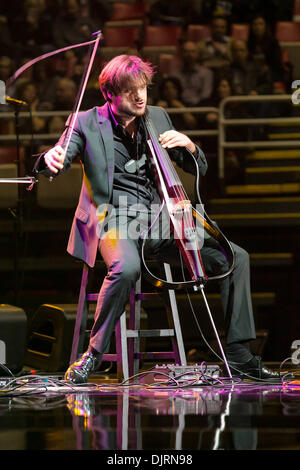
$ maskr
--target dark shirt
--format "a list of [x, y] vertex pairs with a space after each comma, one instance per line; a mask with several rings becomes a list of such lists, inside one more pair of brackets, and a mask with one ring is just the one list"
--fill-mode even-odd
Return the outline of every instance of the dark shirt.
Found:
[[154, 176], [151, 171], [149, 159], [147, 156], [147, 146], [144, 128], [140, 119], [138, 119], [138, 128], [133, 139], [121, 124], [117, 122], [111, 110], [110, 111], [114, 139], [115, 165], [112, 198], [111, 204], [115, 207], [120, 208], [120, 201], [124, 201], [127, 207], [136, 204], [143, 204], [147, 209], [152, 204], [157, 204], [160, 200], [156, 189]]

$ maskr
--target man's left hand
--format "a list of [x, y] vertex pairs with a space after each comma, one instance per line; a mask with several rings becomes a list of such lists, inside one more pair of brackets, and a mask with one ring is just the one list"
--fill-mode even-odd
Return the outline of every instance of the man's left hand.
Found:
[[191, 153], [195, 154], [196, 150], [195, 144], [191, 141], [191, 139], [187, 136], [186, 135], [174, 130], [168, 130], [159, 136], [159, 140], [163, 148], [172, 149], [170, 148], [179, 147], [186, 147]]

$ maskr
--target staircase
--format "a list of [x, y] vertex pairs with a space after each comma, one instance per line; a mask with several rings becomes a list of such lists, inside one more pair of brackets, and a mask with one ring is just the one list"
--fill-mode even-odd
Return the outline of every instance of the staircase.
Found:
[[[245, 159], [243, 184], [234, 184], [226, 185], [222, 196], [210, 199], [208, 203], [208, 212], [211, 219], [215, 220], [229, 239], [245, 248], [250, 254], [251, 265], [252, 295], [255, 314], [256, 326], [268, 330], [267, 352], [269, 360], [286, 358], [290, 353], [290, 345], [296, 337], [299, 324], [298, 291], [298, 282], [300, 271], [297, 262], [298, 258], [300, 227], [300, 150], [296, 149], [264, 150], [256, 150], [248, 154]], [[269, 139], [292, 138], [290, 133], [282, 134], [276, 132], [269, 134]], [[297, 131], [292, 137], [298, 138]]]
[[216, 220], [224, 226], [241, 225], [276, 226], [299, 225], [300, 221], [300, 150], [266, 150], [254, 151], [246, 157], [245, 165], [244, 184], [228, 185], [225, 189], [225, 197], [211, 199], [209, 205], [211, 218]]

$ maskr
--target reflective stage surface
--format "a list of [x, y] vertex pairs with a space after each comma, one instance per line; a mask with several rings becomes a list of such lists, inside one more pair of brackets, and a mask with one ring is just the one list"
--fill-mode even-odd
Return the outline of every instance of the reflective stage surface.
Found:
[[14, 380], [7, 377], [0, 379], [0, 450], [7, 450], [180, 450], [300, 450], [300, 377], [288, 375], [281, 383], [275, 384], [242, 381], [234, 383], [222, 378], [198, 383], [193, 379], [180, 381], [176, 384], [172, 381], [166, 382], [162, 374], [159, 378], [148, 371], [121, 385], [109, 375], [95, 375], [88, 385], [71, 387], [63, 382], [59, 376], [46, 375], [22, 377]]

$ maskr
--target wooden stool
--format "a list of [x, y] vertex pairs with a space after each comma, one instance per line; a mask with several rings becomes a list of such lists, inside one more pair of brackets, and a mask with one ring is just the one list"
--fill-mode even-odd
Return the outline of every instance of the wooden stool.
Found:
[[[103, 354], [102, 361], [116, 362], [117, 366], [117, 375], [118, 379], [127, 379], [131, 376], [138, 373], [141, 359], [161, 360], [171, 359], [177, 364], [182, 365], [186, 365], [186, 359], [179, 318], [175, 294], [174, 290], [168, 290], [170, 309], [168, 316], [169, 329], [141, 330], [141, 301], [151, 299], [161, 294], [157, 292], [153, 293], [145, 293], [141, 292], [141, 277], [136, 284], [130, 295], [130, 304], [128, 324], [127, 327], [126, 311], [121, 315], [120, 319], [115, 328], [116, 353], [110, 354]], [[98, 293], [88, 293], [87, 291], [89, 268], [85, 263], [83, 268], [76, 320], [74, 330], [72, 349], [70, 359], [70, 364], [74, 363], [78, 357], [83, 353], [84, 341], [89, 332], [86, 330], [89, 302], [96, 302], [98, 297]], [[157, 351], [145, 352], [140, 351], [140, 339], [149, 337], [171, 337], [172, 351], [155, 352]], [[164, 265], [167, 281], [172, 280], [170, 266], [167, 264]]]

